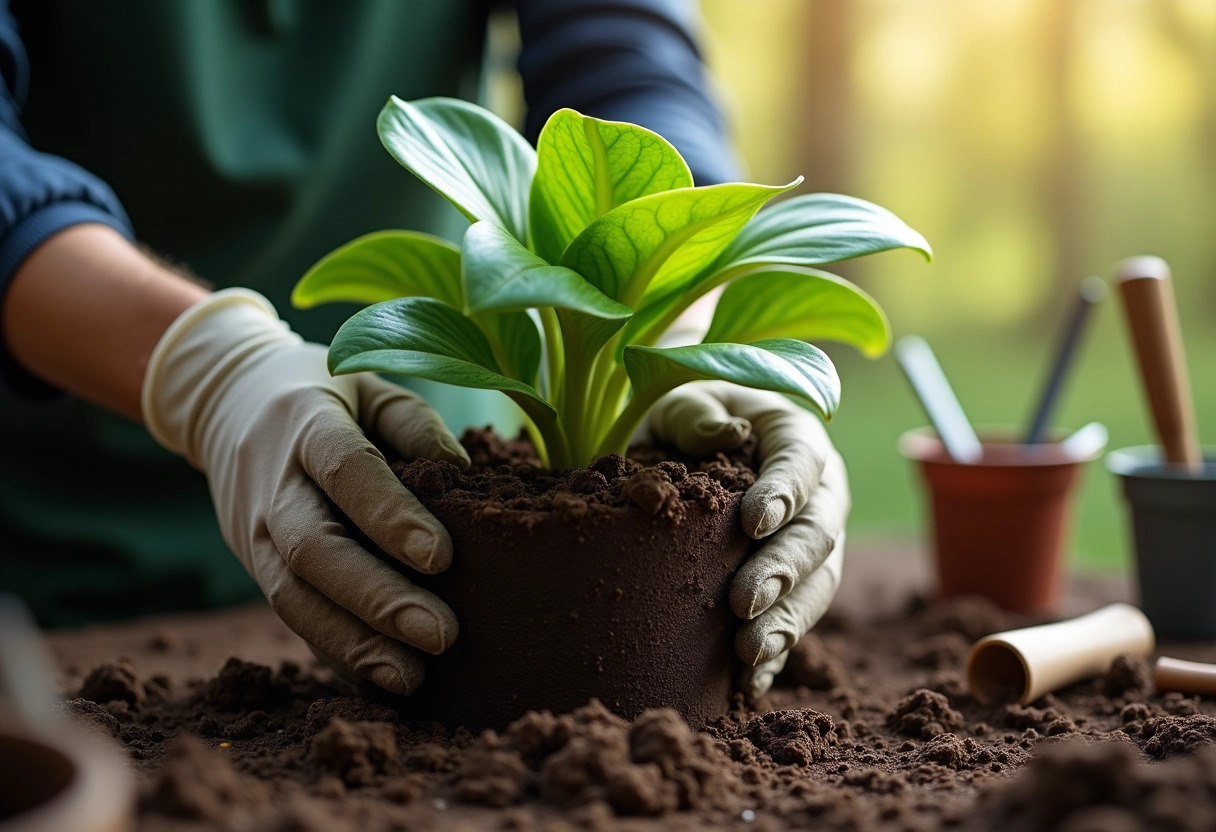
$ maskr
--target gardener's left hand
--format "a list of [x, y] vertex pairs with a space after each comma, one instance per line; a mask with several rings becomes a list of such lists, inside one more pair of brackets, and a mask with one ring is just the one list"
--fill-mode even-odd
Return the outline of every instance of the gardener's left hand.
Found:
[[751, 390], [726, 383], [710, 382], [683, 386], [664, 397], [650, 413], [650, 430], [656, 439], [672, 443], [687, 454], [701, 455], [738, 448], [753, 431], [757, 435], [760, 467], [756, 483], [744, 494], [741, 507], [742, 526], [749, 536], [766, 541], [740, 568], [730, 588], [730, 606], [743, 621], [734, 644], [746, 667], [741, 681], [743, 692], [754, 699], [767, 691], [787, 660], [790, 648], [825, 614], [841, 579], [846, 519], [851, 506], [845, 466], [819, 419], [779, 394]]

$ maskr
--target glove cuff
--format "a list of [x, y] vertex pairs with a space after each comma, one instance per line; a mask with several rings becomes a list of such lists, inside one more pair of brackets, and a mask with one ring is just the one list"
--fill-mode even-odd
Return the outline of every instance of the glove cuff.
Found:
[[144, 422], [149, 432], [158, 443], [199, 467], [198, 448], [208, 404], [225, 389], [225, 383], [235, 369], [252, 355], [275, 343], [300, 341], [264, 296], [248, 289], [234, 288], [218, 291], [184, 311], [163, 334], [150, 357], [141, 392], [141, 403]]

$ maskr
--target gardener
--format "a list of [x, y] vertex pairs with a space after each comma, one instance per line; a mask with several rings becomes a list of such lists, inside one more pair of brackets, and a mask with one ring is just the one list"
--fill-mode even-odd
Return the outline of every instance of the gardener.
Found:
[[[454, 0], [409, 3], [183, 2], [0, 3], [0, 319], [5, 390], [1, 410], [0, 587], [24, 594], [47, 624], [228, 603], [248, 596], [251, 585], [225, 552], [225, 542], [286, 623], [336, 666], [402, 694], [422, 682], [420, 651], [439, 654], [458, 636], [451, 609], [353, 541], [338, 510], [389, 555], [422, 572], [442, 570], [452, 557], [448, 534], [397, 481], [363, 431], [379, 435], [401, 455], [465, 461], [463, 450], [423, 398], [370, 374], [330, 378], [322, 347], [349, 309], [293, 313], [286, 299], [295, 280], [318, 258], [351, 236], [386, 227], [423, 228], [456, 239], [465, 221], [391, 162], [368, 127], [387, 96], [474, 95], [486, 9]], [[704, 450], [746, 418], [758, 435], [766, 467], [744, 502], [744, 526], [767, 543], [740, 569], [730, 600], [743, 623], [736, 646], [749, 669], [744, 683], [754, 694], [766, 689], [793, 643], [820, 618], [837, 586], [848, 497], [843, 467], [820, 423], [783, 399], [725, 386], [694, 386], [668, 398], [654, 413], [653, 428], [661, 438]], [[699, 185], [736, 178], [719, 114], [710, 100], [693, 35], [693, 10], [677, 0], [516, 0], [523, 46], [520, 59], [531, 136], [558, 106], [650, 126], [680, 147]], [[437, 387], [424, 392], [455, 427], [497, 418], [485, 401]], [[249, 286], [269, 299], [264, 306], [227, 303], [148, 250], [164, 253], [222, 286]]]

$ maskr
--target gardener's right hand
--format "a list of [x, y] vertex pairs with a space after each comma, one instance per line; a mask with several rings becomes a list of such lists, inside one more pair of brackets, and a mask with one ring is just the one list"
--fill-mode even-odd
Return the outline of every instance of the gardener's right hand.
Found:
[[700, 382], [680, 387], [660, 400], [650, 413], [649, 427], [656, 438], [673, 443], [687, 454], [700, 455], [739, 448], [752, 432], [757, 436], [760, 466], [756, 482], [742, 497], [740, 512], [745, 533], [763, 542], [739, 569], [732, 582], [729, 599], [734, 612], [744, 621], [736, 635], [736, 651], [746, 667], [740, 681], [743, 691], [753, 699], [765, 693], [785, 664], [791, 648], [826, 612], [840, 583], [844, 554], [845, 524], [851, 505], [844, 463], [819, 419], [781, 395], [749, 389], [723, 382]]
[[466, 467], [469, 458], [432, 409], [418, 397], [371, 374], [330, 377], [324, 347], [304, 342], [281, 321], [266, 298], [245, 290], [224, 290], [186, 310], [159, 341], [144, 377], [143, 416], [153, 437], [206, 473], [224, 538], [262, 589], [282, 620], [336, 667], [402, 695], [415, 691], [425, 675], [420, 651], [439, 654], [455, 640], [459, 627], [449, 607], [353, 540], [342, 523], [344, 514], [385, 553], [422, 574], [445, 570], [453, 551], [447, 532], [398, 481], [362, 429], [374, 432], [405, 458], [441, 459]]

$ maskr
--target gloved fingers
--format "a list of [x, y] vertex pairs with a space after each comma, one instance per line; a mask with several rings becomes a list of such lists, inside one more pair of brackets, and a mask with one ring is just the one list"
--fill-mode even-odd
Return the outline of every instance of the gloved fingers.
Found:
[[776, 676], [784, 668], [791, 651], [784, 651], [775, 657], [754, 667], [745, 667], [740, 676], [739, 684], [740, 689], [749, 700], [754, 701], [769, 691]]
[[321, 493], [314, 487], [302, 483], [296, 487], [284, 488], [277, 493], [266, 521], [268, 532], [279, 554], [293, 573], [337, 604], [382, 634], [432, 654], [440, 653], [453, 643], [460, 629], [452, 610], [435, 595], [420, 588], [350, 538]]
[[732, 415], [720, 399], [702, 385], [692, 384], [680, 387], [661, 398], [652, 409], [649, 416], [649, 425], [652, 436], [659, 441], [673, 444], [685, 454], [702, 456], [721, 451], [729, 451], [740, 447], [751, 434], [751, 424], [745, 419]]
[[408, 695], [416, 690], [424, 678], [425, 668], [421, 655], [415, 650], [378, 632], [338, 605], [292, 572], [276, 552], [265, 552], [254, 558], [254, 576], [278, 616], [288, 627], [336, 665], [393, 693]]
[[423, 459], [448, 461], [463, 469], [471, 464], [467, 453], [453, 434], [447, 429], [438, 413], [423, 399], [407, 390], [373, 375], [359, 375], [360, 422], [373, 430], [406, 460]]
[[850, 507], [847, 475], [842, 458], [833, 450], [828, 457], [819, 485], [811, 499], [795, 517], [764, 542], [760, 549], [744, 562], [732, 582], [729, 601], [735, 614], [746, 620], [751, 620], [767, 611], [773, 604], [788, 595], [799, 582], [819, 568], [835, 547], [844, 530]]
[[[345, 410], [335, 407], [319, 410], [304, 429], [299, 446], [299, 458], [305, 472], [354, 524], [387, 554], [427, 575], [442, 571], [451, 564], [452, 546], [447, 531], [400, 482], [389, 468], [382, 454], [364, 437]], [[283, 505], [283, 511], [292, 511], [291, 505]]]
[[843, 534], [832, 553], [821, 566], [800, 583], [784, 598], [762, 615], [741, 625], [736, 635], [735, 643], [736, 651], [745, 664], [757, 667], [791, 649], [804, 634], [811, 629], [827, 610], [838, 587], [843, 563]]
[[817, 487], [822, 469], [833, 448], [825, 428], [819, 419], [780, 394], [753, 390], [732, 384], [714, 383], [703, 386], [721, 400], [731, 414], [749, 421], [759, 441], [757, 451], [761, 464], [756, 483], [745, 493], [741, 506], [741, 514], [744, 530], [755, 539], [766, 537], [789, 522], [806, 504]]

